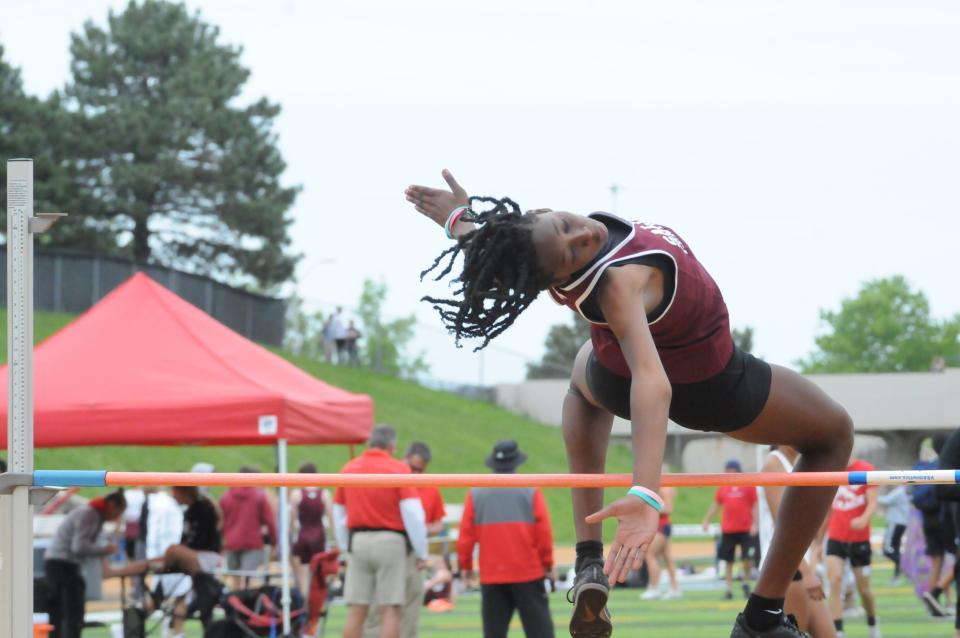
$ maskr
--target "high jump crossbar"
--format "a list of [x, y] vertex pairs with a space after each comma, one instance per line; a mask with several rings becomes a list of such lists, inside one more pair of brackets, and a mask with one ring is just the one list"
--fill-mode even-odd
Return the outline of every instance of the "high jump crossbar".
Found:
[[[171, 486], [224, 487], [238, 486], [261, 487], [459, 487], [532, 487], [555, 488], [628, 487], [634, 483], [630, 474], [375, 474], [319, 473], [228, 473], [120, 472], [100, 470], [38, 470], [33, 473], [33, 486], [92, 487]], [[932, 484], [960, 484], [960, 470], [943, 469], [939, 470], [807, 472], [781, 472], [689, 474], [662, 474], [661, 486], [678, 487], [757, 486], [821, 486]]]

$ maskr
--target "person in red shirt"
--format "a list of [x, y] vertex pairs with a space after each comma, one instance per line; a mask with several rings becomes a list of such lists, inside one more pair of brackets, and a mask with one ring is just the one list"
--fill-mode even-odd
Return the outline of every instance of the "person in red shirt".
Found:
[[[542, 492], [536, 488], [472, 488], [466, 496], [457, 545], [460, 570], [468, 582], [472, 578], [474, 546], [479, 545], [479, 560], [484, 638], [505, 638], [514, 612], [518, 610], [526, 638], [553, 638], [554, 631], [544, 579], [553, 571], [553, 541], [549, 515]], [[528, 458], [513, 440], [498, 441], [485, 464], [497, 473], [512, 473]]]
[[[441, 534], [444, 528], [443, 520], [446, 514], [442, 495], [439, 489], [434, 486], [417, 487], [424, 508], [428, 536], [435, 536]], [[413, 441], [408, 448], [404, 460], [412, 473], [425, 473], [432, 458], [430, 447], [426, 443], [419, 441]]]
[[[838, 634], [842, 636], [843, 629], [842, 608], [842, 585], [845, 562], [849, 561], [854, 574], [856, 584], [866, 615], [870, 638], [879, 638], [880, 634], [877, 623], [875, 600], [870, 586], [869, 571], [863, 568], [871, 566], [872, 552], [870, 541], [870, 522], [878, 507], [878, 495], [875, 485], [842, 485], [838, 490], [833, 503], [827, 531], [826, 564], [828, 581], [830, 586], [829, 605]], [[870, 471], [876, 469], [874, 465], [858, 459], [852, 459], [847, 471]]]
[[[334, 498], [334, 523], [337, 540], [341, 553], [349, 552], [344, 597], [349, 609], [343, 633], [344, 638], [361, 638], [370, 605], [378, 606], [380, 614], [380, 638], [397, 638], [401, 635], [402, 607], [406, 600], [407, 573], [423, 568], [427, 558], [427, 544], [423, 505], [415, 488], [337, 488]], [[365, 452], [342, 467], [342, 473], [389, 474], [410, 474], [409, 466], [391, 456], [396, 448], [396, 432], [391, 426], [381, 425], [373, 429]]]
[[[247, 574], [233, 576], [233, 589], [241, 589], [242, 583], [250, 578], [250, 573], [260, 568], [264, 560], [264, 536], [260, 530], [265, 527], [268, 531], [267, 538], [271, 547], [277, 548], [277, 535], [276, 516], [263, 489], [252, 487], [230, 487], [221, 497], [219, 502], [222, 519], [223, 542], [227, 569], [233, 571], [247, 572]], [[259, 471], [251, 467], [240, 467], [240, 473], [255, 473]]]
[[[719, 559], [725, 561], [726, 599], [732, 599], [733, 566], [737, 547], [739, 544], [743, 570], [742, 588], [745, 597], [750, 595], [749, 581], [754, 562], [759, 558], [756, 554], [757, 545], [753, 538], [757, 535], [756, 510], [758, 501], [756, 487], [723, 486], [717, 489], [714, 501], [711, 505], [703, 521], [703, 529], [707, 530], [712, 519], [717, 512], [722, 509], [721, 528], [721, 539], [717, 553]], [[738, 473], [742, 471], [739, 461], [732, 459], [726, 463], [725, 471], [729, 473]]]

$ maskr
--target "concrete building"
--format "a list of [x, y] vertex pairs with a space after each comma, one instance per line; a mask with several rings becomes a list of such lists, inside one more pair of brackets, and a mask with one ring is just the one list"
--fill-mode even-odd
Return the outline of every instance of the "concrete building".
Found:
[[[884, 467], [908, 468], [917, 460], [922, 440], [939, 431], [951, 431], [960, 426], [960, 369], [948, 369], [943, 372], [809, 375], [810, 379], [846, 408], [854, 420], [857, 438], [855, 452]], [[746, 469], [756, 469], [756, 446], [739, 442], [724, 436], [688, 430], [670, 422], [668, 430], [666, 457], [669, 464], [689, 472], [720, 472], [727, 458], [739, 458]], [[499, 385], [496, 389], [496, 403], [504, 408], [550, 425], [560, 426], [562, 401], [569, 384], [568, 380], [531, 380], [520, 383]], [[614, 437], [627, 441], [630, 431], [630, 422], [617, 418], [613, 427]]]

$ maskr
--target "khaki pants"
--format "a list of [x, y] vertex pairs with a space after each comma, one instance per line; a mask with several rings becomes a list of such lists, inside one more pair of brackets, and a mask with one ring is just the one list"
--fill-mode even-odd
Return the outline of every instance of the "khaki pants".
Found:
[[404, 594], [409, 558], [406, 549], [406, 538], [401, 534], [385, 531], [365, 531], [354, 533], [351, 542], [351, 554], [347, 566], [344, 599], [348, 605], [362, 605], [372, 607], [387, 605], [403, 606], [405, 599]]
[[[424, 594], [423, 588], [424, 584], [422, 572], [416, 568], [416, 559], [412, 552], [407, 555], [405, 589], [405, 601], [402, 611], [402, 621], [401, 638], [417, 638], [419, 634], [419, 623]], [[368, 611], [368, 615], [364, 624], [363, 633], [364, 638], [379, 638], [380, 626], [380, 614], [378, 608], [371, 607]]]

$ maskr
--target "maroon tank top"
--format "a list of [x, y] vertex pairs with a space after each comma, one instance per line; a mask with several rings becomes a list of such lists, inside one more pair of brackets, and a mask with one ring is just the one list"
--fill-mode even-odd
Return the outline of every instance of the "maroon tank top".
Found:
[[303, 488], [301, 498], [297, 512], [300, 529], [298, 539], [302, 541], [323, 539], [325, 534], [323, 523], [323, 517], [325, 510], [321, 489]]
[[724, 369], [733, 354], [734, 345], [731, 337], [727, 309], [718, 286], [687, 245], [673, 230], [660, 225], [628, 221], [607, 213], [597, 212], [588, 216], [605, 224], [610, 232], [607, 246], [594, 261], [564, 284], [548, 289], [555, 302], [568, 306], [591, 323], [591, 335], [594, 351], [601, 364], [609, 370], [629, 378], [630, 372], [617, 339], [602, 316], [594, 294], [606, 269], [626, 264], [646, 264], [660, 269], [664, 275], [665, 300], [647, 316], [652, 336], [670, 383], [693, 383], [713, 377]]

